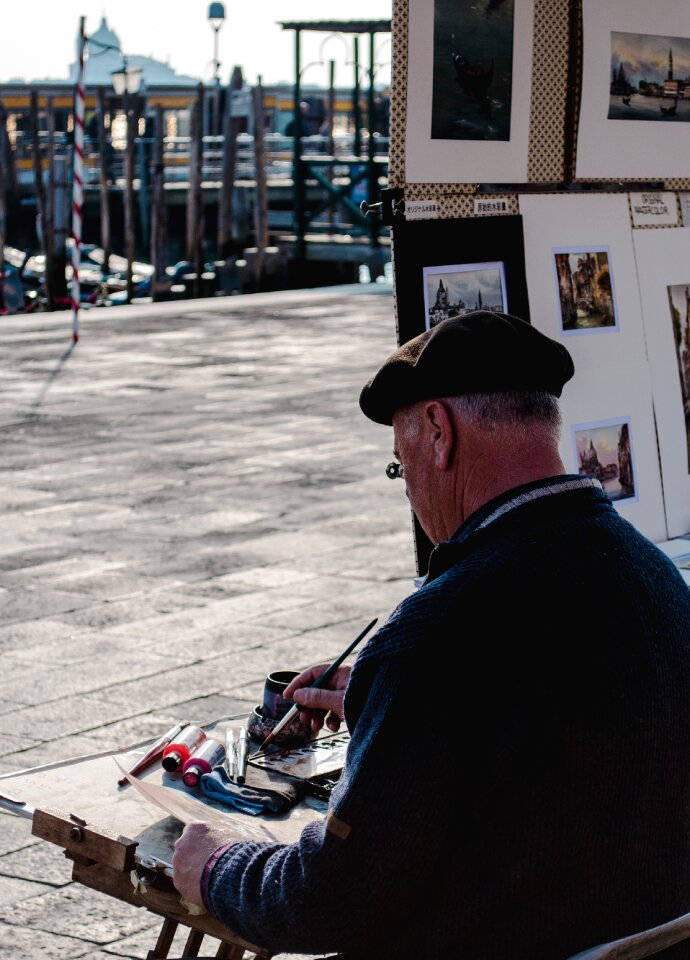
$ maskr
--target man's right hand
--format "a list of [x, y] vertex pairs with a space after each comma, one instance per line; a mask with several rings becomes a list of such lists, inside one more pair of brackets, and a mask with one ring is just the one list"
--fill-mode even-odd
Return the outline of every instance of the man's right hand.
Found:
[[323, 663], [312, 666], [294, 678], [286, 688], [283, 695], [286, 699], [291, 699], [300, 706], [300, 718], [303, 723], [309, 724], [314, 732], [318, 732], [323, 726], [325, 722], [329, 729], [335, 732], [339, 729], [340, 723], [343, 718], [343, 706], [344, 694], [351, 672], [351, 667], [344, 665], [338, 668], [330, 678], [326, 687], [313, 688], [309, 685], [331, 664]]

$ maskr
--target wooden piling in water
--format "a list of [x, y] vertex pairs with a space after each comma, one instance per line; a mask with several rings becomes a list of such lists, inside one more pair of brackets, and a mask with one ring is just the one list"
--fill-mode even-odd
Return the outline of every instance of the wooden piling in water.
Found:
[[151, 260], [154, 267], [154, 272], [152, 280], [152, 296], [154, 301], [159, 299], [166, 288], [166, 252], [167, 210], [165, 202], [164, 185], [164, 122], [163, 109], [160, 105], [156, 107], [155, 118], [153, 166], [152, 203], [151, 228]]
[[36, 89], [31, 91], [30, 110], [32, 141], [32, 155], [38, 218], [41, 228], [36, 230], [39, 250], [44, 254], [44, 287], [46, 299], [50, 309], [53, 309], [54, 301], [52, 282], [53, 278], [53, 266], [52, 249], [49, 245], [47, 232], [48, 222], [40, 146], [38, 96]]
[[202, 186], [203, 144], [203, 128], [204, 86], [200, 83], [197, 88], [197, 97], [192, 107], [190, 130], [189, 177], [187, 201], [187, 259], [195, 265], [194, 297], [201, 296], [201, 275], [203, 271], [203, 240], [204, 228]]
[[135, 114], [130, 105], [129, 97], [125, 95], [126, 138], [125, 161], [124, 210], [125, 255], [127, 260], [126, 277], [126, 302], [130, 303], [134, 293], [133, 270], [133, 263], [135, 255], [134, 188], [134, 138]]
[[255, 196], [255, 231], [256, 249], [255, 272], [255, 288], [258, 292], [262, 288], [265, 254], [268, 243], [268, 197], [266, 171], [265, 124], [263, 101], [263, 90], [260, 77], [253, 90], [254, 146], [255, 180], [256, 185]]
[[241, 90], [243, 85], [242, 71], [238, 65], [234, 67], [226, 100], [226, 109], [223, 119], [223, 146], [222, 169], [218, 211], [218, 259], [227, 262], [236, 252], [233, 237], [233, 198], [237, 152], [237, 137], [240, 131], [241, 119], [232, 115], [232, 92]]
[[108, 187], [108, 147], [106, 121], [107, 105], [103, 87], [98, 87], [97, 113], [99, 162], [100, 236], [104, 257], [102, 269], [104, 274], [109, 274], [111, 245], [110, 211]]

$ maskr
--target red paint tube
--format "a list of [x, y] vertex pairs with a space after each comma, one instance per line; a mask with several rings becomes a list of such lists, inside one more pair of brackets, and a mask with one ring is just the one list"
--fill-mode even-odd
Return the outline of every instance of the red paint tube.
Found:
[[162, 757], [162, 767], [169, 772], [174, 772], [180, 770], [192, 754], [207, 737], [202, 728], [194, 724], [190, 724], [182, 730], [178, 737], [165, 748]]
[[222, 763], [225, 758], [226, 752], [223, 743], [213, 738], [207, 738], [186, 762], [183, 768], [183, 781], [187, 787], [197, 787], [202, 774], [208, 773], [216, 766]]

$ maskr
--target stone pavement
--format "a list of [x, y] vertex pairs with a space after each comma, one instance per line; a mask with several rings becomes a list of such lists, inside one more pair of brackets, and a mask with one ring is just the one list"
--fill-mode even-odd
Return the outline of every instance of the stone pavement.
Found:
[[[392, 450], [392, 431], [368, 422], [358, 410], [358, 391], [380, 360], [395, 347], [395, 323], [390, 286], [368, 285], [90, 311], [83, 315], [81, 341], [71, 350], [68, 314], [0, 317], [0, 501], [4, 532], [0, 544], [0, 738], [5, 772], [126, 745], [158, 735], [183, 715], [199, 720], [245, 712], [260, 701], [264, 677], [271, 669], [300, 668], [339, 653], [373, 615], [383, 619], [410, 589], [416, 574], [411, 519], [402, 484], [393, 484], [383, 474]], [[151, 915], [70, 882], [70, 866], [58, 848], [30, 837], [29, 822], [0, 813], [0, 960], [144, 958], [160, 921]]]

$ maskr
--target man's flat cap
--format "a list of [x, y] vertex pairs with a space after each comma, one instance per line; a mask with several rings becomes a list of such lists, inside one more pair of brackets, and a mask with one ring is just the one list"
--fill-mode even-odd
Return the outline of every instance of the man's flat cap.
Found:
[[360, 406], [365, 415], [375, 422], [391, 425], [394, 411], [419, 401], [464, 394], [523, 391], [544, 391], [560, 397], [564, 384], [573, 376], [574, 368], [570, 354], [562, 344], [548, 337], [527, 322], [514, 316], [482, 310], [447, 319], [399, 347], [385, 362], [360, 393]]

